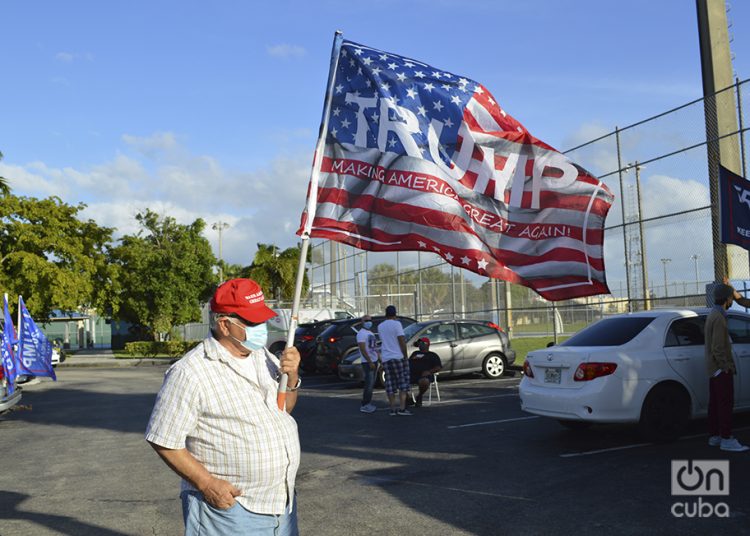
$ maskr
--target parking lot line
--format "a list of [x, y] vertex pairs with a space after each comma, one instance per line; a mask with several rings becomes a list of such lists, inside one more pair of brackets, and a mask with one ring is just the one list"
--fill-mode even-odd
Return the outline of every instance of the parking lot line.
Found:
[[[624, 450], [646, 446], [653, 445], [655, 443], [641, 443], [603, 449], [599, 449], [575, 453], [560, 454], [559, 456], [563, 458], [577, 457], [597, 454], [615, 451]], [[708, 437], [708, 433], [701, 433], [699, 434], [695, 434], [678, 438], [677, 441], [684, 441], [703, 437], [704, 438]], [[750, 429], [750, 427], [744, 427], [733, 430], [736, 431], [741, 431]]]
[[373, 480], [383, 482], [405, 484], [430, 488], [439, 489], [457, 492], [471, 494], [523, 501], [529, 501], [533, 502], [534, 500], [529, 498], [492, 493], [466, 489], [442, 486], [392, 478], [384, 477], [380, 477], [368, 475], [364, 480]]
[[[446, 400], [437, 401], [433, 401], [433, 404], [442, 405], [452, 403], [463, 402], [469, 400], [475, 400], [488, 398], [509, 397], [517, 397], [518, 393], [505, 393], [507, 394], [491, 395], [484, 395]], [[349, 393], [329, 396], [326, 398], [361, 398], [362, 394], [360, 391], [356, 393]]]
[[481, 422], [458, 425], [448, 426], [447, 429], [454, 429], [461, 428], [478, 426], [511, 422], [536, 419], [541, 418], [538, 416], [530, 416], [526, 417], [523, 417], [507, 419]]

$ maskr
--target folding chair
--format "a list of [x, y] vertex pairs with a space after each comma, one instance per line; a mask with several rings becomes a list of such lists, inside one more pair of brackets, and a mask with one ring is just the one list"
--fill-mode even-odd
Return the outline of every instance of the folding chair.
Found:
[[[440, 395], [438, 383], [438, 378], [439, 372], [433, 373], [434, 381], [430, 383], [428, 393], [428, 401], [422, 405], [431, 405], [432, 401], [432, 392], [434, 387], [436, 394], [436, 398], [438, 402], [441, 400]], [[410, 389], [410, 394], [413, 402], [416, 404], [416, 398], [413, 392]]]

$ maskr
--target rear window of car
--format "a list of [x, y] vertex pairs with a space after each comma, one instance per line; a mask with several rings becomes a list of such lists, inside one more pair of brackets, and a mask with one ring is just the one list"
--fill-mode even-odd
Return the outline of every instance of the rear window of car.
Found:
[[630, 341], [645, 329], [654, 319], [654, 317], [612, 317], [614, 318], [605, 319], [584, 329], [559, 345], [564, 346], [580, 347], [585, 346], [620, 346]]
[[458, 326], [461, 339], [471, 338], [490, 335], [497, 335], [498, 333], [495, 329], [485, 324], [471, 323], [459, 323]]

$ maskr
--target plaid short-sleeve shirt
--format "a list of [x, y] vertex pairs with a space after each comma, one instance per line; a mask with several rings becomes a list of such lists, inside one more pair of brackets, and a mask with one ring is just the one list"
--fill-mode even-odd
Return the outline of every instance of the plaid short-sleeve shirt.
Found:
[[[237, 499], [244, 508], [262, 514], [282, 514], [292, 502], [296, 475], [300, 459], [300, 447], [296, 421], [286, 412], [278, 409], [276, 400], [278, 368], [278, 360], [265, 349], [253, 352], [243, 360], [233, 357], [214, 337], [208, 337], [169, 369], [156, 401], [145, 436], [148, 441], [169, 449], [187, 449], [213, 476], [229, 481], [243, 492]], [[182, 482], [182, 489], [194, 489], [187, 481]]]

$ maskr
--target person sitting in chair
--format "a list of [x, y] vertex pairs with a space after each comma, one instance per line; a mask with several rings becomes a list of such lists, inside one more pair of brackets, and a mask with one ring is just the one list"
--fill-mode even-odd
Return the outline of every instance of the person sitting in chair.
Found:
[[431, 383], [435, 381], [434, 374], [438, 372], [442, 369], [442, 364], [440, 358], [436, 353], [429, 351], [430, 339], [426, 337], [421, 337], [416, 344], [420, 349], [413, 352], [409, 358], [410, 376], [410, 383], [419, 385], [419, 393], [416, 398], [415, 407], [421, 407], [423, 395], [428, 389]]

